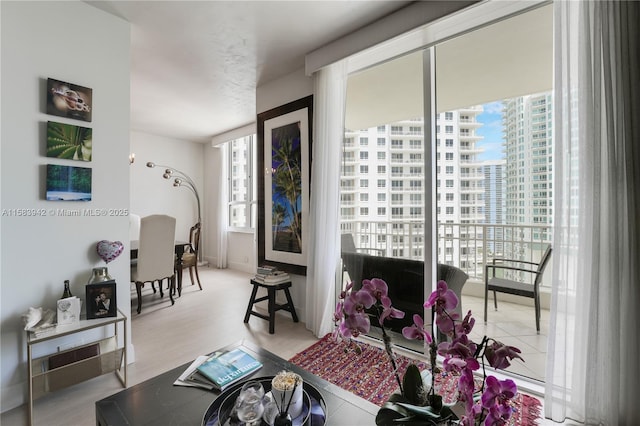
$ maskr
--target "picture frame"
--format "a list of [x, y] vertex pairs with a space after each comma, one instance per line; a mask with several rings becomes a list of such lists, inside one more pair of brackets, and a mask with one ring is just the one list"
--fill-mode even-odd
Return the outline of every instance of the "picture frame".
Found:
[[47, 132], [46, 157], [90, 162], [92, 159], [92, 129], [75, 125], [48, 121], [47, 124]]
[[308, 227], [312, 154], [312, 142], [313, 94], [259, 114], [257, 118], [258, 221], [258, 265], [268, 264], [286, 272], [306, 276], [308, 246]]
[[74, 119], [90, 122], [92, 121], [92, 89], [75, 84], [49, 78], [47, 79], [46, 106], [46, 113], [53, 115]]
[[90, 168], [68, 166], [52, 164], [47, 164], [46, 169], [46, 191], [45, 196], [47, 201], [91, 201], [92, 197], [92, 169]]
[[103, 282], [88, 284], [86, 286], [86, 298], [85, 302], [87, 319], [94, 319], [112, 317], [117, 316], [117, 303], [116, 284], [115, 280], [108, 280]]

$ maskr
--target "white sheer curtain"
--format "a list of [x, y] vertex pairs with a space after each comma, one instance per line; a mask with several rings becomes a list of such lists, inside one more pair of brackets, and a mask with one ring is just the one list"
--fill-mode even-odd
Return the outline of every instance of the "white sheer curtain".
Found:
[[316, 336], [321, 337], [332, 331], [336, 272], [340, 258], [339, 219], [339, 193], [341, 148], [344, 135], [344, 119], [346, 88], [346, 62], [342, 61], [315, 72], [314, 105], [314, 136], [312, 150], [312, 161], [310, 199], [310, 217], [309, 250], [306, 289], [306, 325]]
[[228, 265], [228, 225], [229, 221], [228, 212], [229, 211], [228, 204], [229, 200], [228, 193], [229, 183], [228, 160], [228, 142], [217, 146], [218, 150], [218, 162], [215, 166], [218, 172], [218, 177], [217, 181], [220, 182], [218, 193], [218, 198], [217, 203], [219, 207], [217, 210], [218, 214], [217, 226], [218, 232], [216, 244], [217, 246], [217, 256], [216, 267], [220, 269], [225, 269]]
[[555, 219], [553, 290], [546, 379], [545, 416], [559, 422], [568, 418], [588, 424], [629, 425], [640, 424], [640, 403], [636, 400], [640, 387], [640, 320], [640, 257], [640, 96], [639, 41], [640, 3], [617, 1], [556, 1], [554, 17], [555, 47], [555, 121], [554, 197]]

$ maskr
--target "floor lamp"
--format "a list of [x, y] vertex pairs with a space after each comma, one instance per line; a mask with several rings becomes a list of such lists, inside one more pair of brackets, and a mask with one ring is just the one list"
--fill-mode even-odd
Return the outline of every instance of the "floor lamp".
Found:
[[[184, 187], [189, 189], [194, 195], [196, 197], [198, 213], [198, 222], [202, 228], [201, 213], [201, 207], [200, 198], [195, 183], [187, 174], [179, 170], [169, 166], [157, 164], [153, 162], [147, 162], [146, 166], [150, 168], [161, 167], [166, 169], [162, 176], [164, 179], [173, 180], [173, 187]], [[204, 264], [202, 260], [202, 251], [198, 249], [199, 263]], [[203, 239], [201, 230], [200, 237], [200, 241], [202, 244]]]

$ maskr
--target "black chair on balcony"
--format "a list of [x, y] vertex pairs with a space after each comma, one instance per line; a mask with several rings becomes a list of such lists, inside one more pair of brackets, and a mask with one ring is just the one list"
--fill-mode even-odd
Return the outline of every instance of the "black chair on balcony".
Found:
[[[539, 263], [518, 260], [502, 259], [499, 258], [493, 259], [492, 263], [485, 266], [485, 289], [484, 322], [487, 323], [488, 299], [488, 292], [493, 291], [495, 309], [497, 312], [497, 292], [532, 298], [534, 299], [534, 304], [537, 334], [540, 334], [540, 301], [539, 288], [543, 274], [551, 255], [552, 249], [550, 244], [543, 254]], [[527, 282], [523, 282], [505, 278], [496, 277], [496, 270], [511, 271], [516, 273], [521, 272], [527, 274], [531, 277]], [[523, 264], [527, 267], [517, 266]]]

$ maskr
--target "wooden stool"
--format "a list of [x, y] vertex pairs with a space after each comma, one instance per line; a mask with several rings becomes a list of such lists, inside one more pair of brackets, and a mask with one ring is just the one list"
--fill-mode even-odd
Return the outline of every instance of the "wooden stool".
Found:
[[[253, 315], [269, 321], [269, 333], [274, 334], [275, 313], [279, 310], [285, 310], [291, 313], [292, 318], [294, 322], [299, 322], [290, 293], [289, 289], [292, 285], [291, 281], [275, 284], [266, 284], [253, 280], [250, 281], [253, 286], [252, 292], [246, 313], [244, 319], [244, 323], [248, 323], [250, 316]], [[268, 316], [257, 312], [253, 310], [254, 304], [268, 299]], [[276, 290], [284, 290], [287, 301], [287, 304], [276, 304]], [[267, 295], [256, 299], [256, 295], [259, 287], [267, 289]]]

